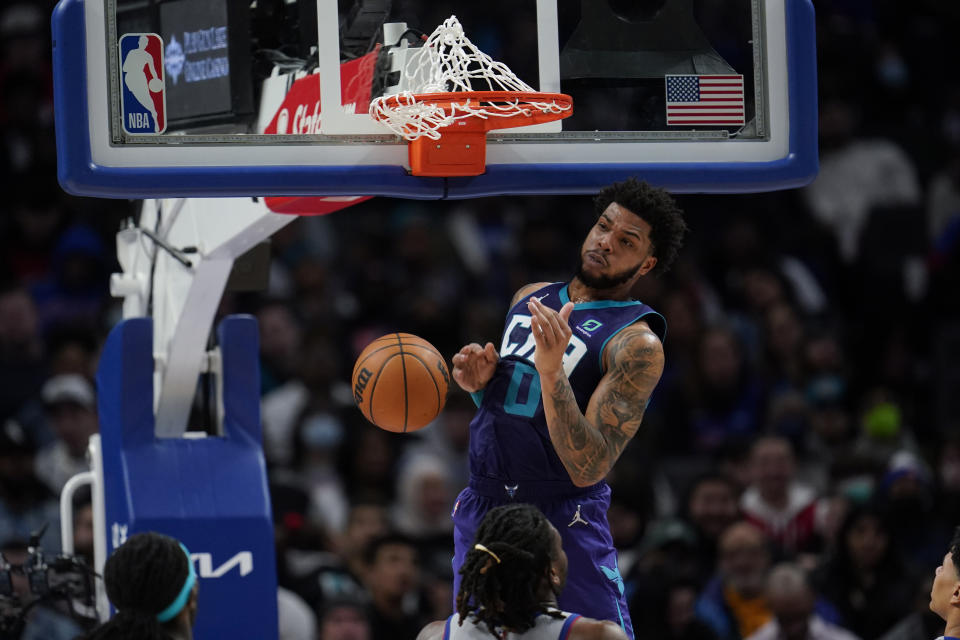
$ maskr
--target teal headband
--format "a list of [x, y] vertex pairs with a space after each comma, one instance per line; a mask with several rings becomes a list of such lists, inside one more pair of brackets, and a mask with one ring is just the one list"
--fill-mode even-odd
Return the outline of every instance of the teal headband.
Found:
[[169, 621], [173, 618], [183, 609], [186, 604], [197, 577], [194, 568], [190, 553], [184, 545], [180, 543], [181, 548], [185, 554], [187, 559], [189, 573], [179, 593], [173, 602], [165, 609], [156, 615], [156, 619], [161, 623]]

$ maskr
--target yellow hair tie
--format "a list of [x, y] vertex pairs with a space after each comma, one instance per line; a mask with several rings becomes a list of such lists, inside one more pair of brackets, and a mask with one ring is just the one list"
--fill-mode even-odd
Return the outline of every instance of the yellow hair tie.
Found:
[[[500, 564], [501, 562], [500, 558], [493, 552], [482, 544], [477, 543], [473, 548], [484, 552], [488, 554], [495, 560], [497, 564]], [[484, 568], [481, 573], [485, 572], [486, 568]]]

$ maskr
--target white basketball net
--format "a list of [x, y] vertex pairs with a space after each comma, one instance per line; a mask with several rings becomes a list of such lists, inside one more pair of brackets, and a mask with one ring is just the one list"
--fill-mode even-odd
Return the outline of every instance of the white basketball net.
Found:
[[[472, 117], [482, 118], [527, 115], [537, 110], [547, 113], [560, 113], [571, 108], [548, 99], [542, 102], [507, 100], [480, 103], [475, 99], [452, 103], [449, 112], [439, 105], [419, 102], [414, 94], [469, 91], [499, 91], [536, 92], [533, 88], [522, 81], [505, 65], [479, 50], [466, 36], [456, 16], [451, 16], [430, 35], [422, 47], [412, 50], [402, 72], [401, 86], [409, 87], [395, 96], [396, 104], [387, 104], [387, 96], [375, 98], [371, 103], [369, 113], [395, 133], [410, 141], [426, 136], [435, 140], [441, 137], [438, 129], [448, 126], [459, 120]], [[477, 81], [480, 86], [474, 87], [472, 81]]]

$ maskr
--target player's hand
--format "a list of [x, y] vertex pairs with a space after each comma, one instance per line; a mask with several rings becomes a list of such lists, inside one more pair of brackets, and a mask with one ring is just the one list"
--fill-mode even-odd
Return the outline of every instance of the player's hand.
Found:
[[463, 347], [452, 359], [453, 367], [452, 371], [454, 379], [463, 390], [472, 393], [483, 389], [493, 376], [499, 357], [493, 344], [489, 342], [483, 347], [476, 343], [472, 343]]
[[535, 297], [531, 297], [527, 304], [531, 315], [531, 328], [536, 345], [535, 358], [535, 367], [542, 377], [556, 374], [562, 371], [562, 361], [571, 337], [572, 331], [569, 325], [569, 318], [575, 306], [572, 302], [566, 303], [558, 312], [544, 305]]

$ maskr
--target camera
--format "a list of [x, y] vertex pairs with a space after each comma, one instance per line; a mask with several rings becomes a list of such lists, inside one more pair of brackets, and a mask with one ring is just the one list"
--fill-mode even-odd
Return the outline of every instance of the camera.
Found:
[[46, 556], [38, 543], [46, 529], [46, 524], [41, 530], [32, 533], [26, 549], [26, 558], [18, 564], [13, 563], [0, 551], [0, 640], [15, 640], [19, 638], [26, 624], [30, 611], [41, 605], [52, 606], [75, 620], [84, 628], [96, 624], [94, 582], [96, 575], [83, 558], [62, 554], [52, 557]]

